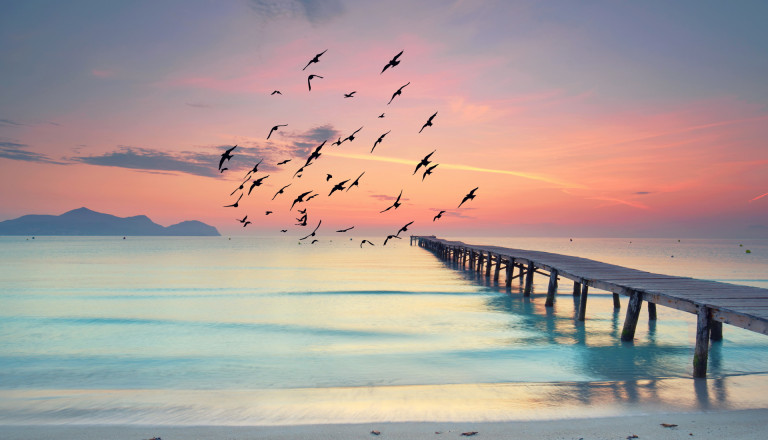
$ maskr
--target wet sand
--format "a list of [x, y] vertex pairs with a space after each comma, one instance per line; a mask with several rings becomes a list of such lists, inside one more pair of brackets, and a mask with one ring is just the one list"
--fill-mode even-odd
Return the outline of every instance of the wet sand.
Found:
[[[571, 440], [607, 440], [632, 438], [662, 440], [687, 439], [724, 439], [733, 440], [765, 438], [768, 433], [768, 409], [697, 413], [672, 413], [586, 419], [572, 419], [502, 422], [477, 422], [455, 423], [431, 422], [381, 423], [275, 426], [168, 426], [68, 425], [0, 426], [0, 438], [7, 440], [63, 440], [67, 439], [90, 440], [145, 440], [159, 437], [165, 440], [228, 440], [273, 439], [291, 440], [308, 439], [320, 440], [371, 439], [464, 439]], [[661, 424], [678, 425], [666, 427]]]

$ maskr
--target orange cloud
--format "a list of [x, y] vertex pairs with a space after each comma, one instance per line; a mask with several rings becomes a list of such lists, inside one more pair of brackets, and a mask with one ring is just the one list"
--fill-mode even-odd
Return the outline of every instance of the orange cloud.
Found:
[[754, 198], [750, 200], [749, 199], [749, 204], [750, 203], [757, 200], [762, 198], [766, 196], [768, 196], [768, 192]]

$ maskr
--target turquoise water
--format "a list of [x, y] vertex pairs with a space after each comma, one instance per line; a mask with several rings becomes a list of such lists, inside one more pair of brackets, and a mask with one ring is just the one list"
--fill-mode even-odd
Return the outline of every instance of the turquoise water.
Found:
[[[690, 380], [695, 317], [659, 306], [657, 323], [641, 319], [634, 344], [619, 341], [625, 310], [615, 312], [610, 294], [591, 291], [586, 323], [574, 321], [576, 306], [569, 283], [562, 285], [554, 308], [544, 308], [547, 277], [537, 277], [533, 297], [523, 298], [517, 279], [510, 289], [441, 261], [428, 252], [404, 242], [360, 249], [358, 239], [298, 245], [294, 239], [227, 237], [186, 238], [46, 237], [0, 237], [0, 424], [69, 423], [259, 424], [420, 420], [503, 420], [607, 415], [655, 411], [768, 407], [768, 337], [725, 325], [725, 339], [711, 348], [708, 382]], [[463, 241], [566, 253], [651, 271], [768, 287], [768, 241], [607, 239], [467, 238]]]

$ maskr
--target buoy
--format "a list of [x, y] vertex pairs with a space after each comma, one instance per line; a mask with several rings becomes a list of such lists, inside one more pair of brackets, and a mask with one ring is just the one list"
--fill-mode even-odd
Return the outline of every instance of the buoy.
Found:
[[747, 249], [745, 252], [745, 253], [750, 254], [751, 252], [751, 250]]

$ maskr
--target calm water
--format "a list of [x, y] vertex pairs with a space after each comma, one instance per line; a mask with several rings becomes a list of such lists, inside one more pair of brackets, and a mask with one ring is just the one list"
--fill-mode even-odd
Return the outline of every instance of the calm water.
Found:
[[[690, 380], [695, 317], [659, 306], [659, 321], [640, 320], [634, 345], [619, 342], [625, 309], [615, 313], [609, 293], [591, 292], [586, 323], [577, 323], [570, 283], [563, 283], [554, 309], [543, 307], [547, 278], [538, 277], [532, 298], [523, 298], [516, 279], [511, 290], [447, 265], [424, 250], [404, 242], [360, 249], [357, 240], [299, 246], [293, 238], [120, 238], [0, 237], [0, 424], [57, 423], [140, 424], [260, 424], [424, 420], [504, 420], [608, 415], [660, 411], [768, 407], [768, 337], [725, 326], [725, 339], [710, 350], [709, 381]], [[607, 239], [515, 239], [465, 238], [465, 243], [484, 243], [572, 254], [650, 271], [696, 277], [768, 288], [768, 241]]]

